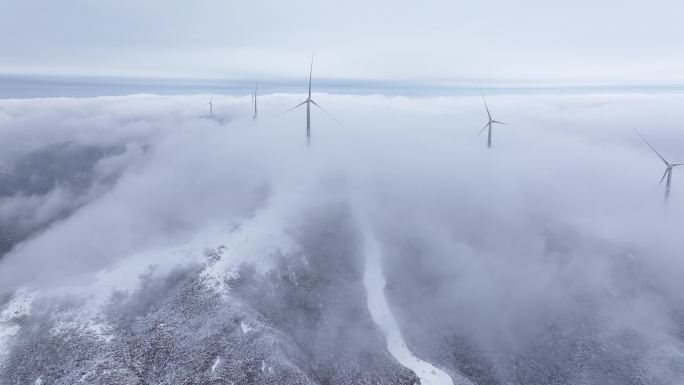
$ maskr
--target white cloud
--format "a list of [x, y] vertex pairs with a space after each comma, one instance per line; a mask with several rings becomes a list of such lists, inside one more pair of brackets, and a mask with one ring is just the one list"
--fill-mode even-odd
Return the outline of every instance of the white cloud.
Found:
[[[534, 334], [536, 326], [553, 316], [573, 318], [586, 313], [590, 304], [609, 330], [631, 330], [644, 337], [652, 347], [669, 346], [676, 355], [682, 344], [672, 336], [673, 314], [681, 310], [684, 241], [680, 234], [684, 219], [684, 175], [675, 170], [672, 199], [668, 208], [663, 205], [663, 186], [657, 185], [663, 165], [631, 130], [638, 127], [672, 161], [684, 161], [684, 141], [678, 129], [681, 122], [674, 112], [684, 96], [663, 94], [491, 96], [488, 100], [495, 118], [514, 124], [496, 127], [493, 151], [486, 150], [484, 137], [474, 137], [486, 118], [479, 96], [420, 98], [319, 94], [314, 98], [343, 122], [342, 128], [315, 108], [313, 112], [313, 147], [306, 151], [303, 109], [276, 119], [272, 117], [301, 100], [298, 95], [266, 95], [261, 98], [261, 119], [252, 122], [249, 97], [215, 97], [216, 113], [230, 122], [222, 125], [202, 117], [206, 95], [163, 97], [150, 95], [75, 99], [12, 100], [0, 102], [2, 147], [26, 150], [54, 141], [73, 140], [94, 144], [129, 144], [129, 148], [151, 147], [139, 155], [102, 161], [101, 172], [127, 167], [114, 187], [67, 218], [25, 242], [0, 260], [0, 288], [29, 284], [57, 284], [74, 277], [86, 277], [121, 260], [134, 258], [140, 252], [183, 244], [208, 227], [245, 223], [249, 217], [259, 220], [260, 208], [275, 207], [264, 220], [285, 226], [281, 233], [292, 232], [311, 209], [315, 212], [333, 201], [348, 204], [355, 214], [367, 216], [385, 252], [388, 270], [419, 256], [428, 270], [438, 272], [432, 283], [439, 288], [424, 306], [439, 304], [443, 315], [425, 330], [445, 328], [474, 336], [482, 347], [515, 345]], [[1, 207], [58, 207], [61, 196], [58, 190], [46, 196], [8, 198]], [[246, 237], [244, 243], [265, 241]], [[257, 244], [244, 249], [261, 250]]]
[[[514, 124], [495, 128], [493, 152], [484, 150], [484, 137], [473, 138], [485, 118], [479, 97], [435, 98], [316, 96], [320, 103], [343, 121], [343, 129], [315, 109], [313, 113], [313, 149], [304, 152], [303, 109], [277, 119], [269, 118], [295, 103], [298, 97], [275, 95], [262, 97], [262, 119], [256, 123], [249, 121], [249, 98], [217, 97], [217, 114], [237, 117], [223, 127], [198, 116], [203, 113], [204, 96], [156, 97], [144, 96], [80, 99], [15, 100], [2, 102], [4, 147], [26, 150], [56, 141], [74, 140], [86, 143], [152, 145], [144, 155], [116, 161], [131, 165], [114, 189], [5, 258], [6, 274], [16, 277], [11, 265], [36, 266], [36, 261], [51, 261], [61, 268], [77, 270], [87, 266], [101, 266], [149, 244], [168, 242], [209, 222], [247, 215], [262, 203], [259, 198], [275, 190], [296, 188], [297, 184], [309, 185], [307, 194], [346, 194], [342, 191], [311, 192], [321, 188], [319, 178], [342, 177], [347, 188], [361, 189], [360, 195], [389, 215], [411, 216], [432, 226], [450, 216], [474, 219], [485, 228], [497, 229], [503, 236], [490, 238], [486, 248], [508, 248], [506, 240], [537, 222], [556, 223], [612, 240], [628, 240], [664, 252], [681, 249], [674, 236], [684, 203], [682, 179], [675, 173], [670, 216], [662, 217], [662, 187], [657, 184], [662, 166], [630, 129], [638, 126], [673, 162], [684, 147], [684, 141], [676, 135], [677, 121], [667, 112], [681, 101], [681, 95], [498, 96], [489, 98], [495, 117]], [[56, 191], [37, 207], [55, 207]], [[102, 170], [118, 169], [114, 158], [98, 166]], [[456, 226], [467, 233], [473, 230], [474, 223], [467, 221]], [[3, 207], [23, 206], [18, 201], [6, 201]]]

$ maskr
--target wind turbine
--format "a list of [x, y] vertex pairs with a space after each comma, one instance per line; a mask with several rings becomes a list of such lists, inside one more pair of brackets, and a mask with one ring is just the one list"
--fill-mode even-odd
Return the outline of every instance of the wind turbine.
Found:
[[210, 117], [214, 118], [213, 117], [213, 96], [210, 97], [210, 102], [204, 105], [208, 105], [210, 108]]
[[487, 147], [491, 149], [492, 137], [492, 128], [494, 124], [499, 124], [508, 125], [510, 124], [499, 121], [493, 119], [492, 117], [485, 98], [484, 93], [481, 86], [480, 87], [481, 93], [486, 110], [488, 117], [488, 121], [477, 135], [477, 136], [481, 135], [484, 130], [488, 128], [488, 136]]
[[257, 100], [258, 86], [258, 82], [257, 84], [256, 82], [254, 91], [252, 95], [252, 101], [254, 105], [254, 114], [252, 118], [253, 120], [257, 119], [257, 111], [258, 113], [257, 106]]
[[305, 104], [306, 104], [306, 118], [307, 140], [307, 146], [310, 146], [311, 136], [311, 129], [310, 108], [311, 104], [317, 107], [331, 118], [336, 122], [341, 125], [341, 123], [331, 114], [314, 101], [311, 96], [312, 90], [312, 74], [314, 55], [312, 54], [309, 83], [308, 88], [308, 95], [307, 99], [277, 116], [281, 116]]
[[641, 134], [638, 130], [634, 129], [637, 134], [655, 153], [662, 161], [666, 165], [666, 169], [661, 179], [660, 183], [662, 184], [667, 177], [666, 185], [665, 198], [666, 203], [669, 199], [670, 193], [671, 188], [672, 174], [674, 167], [684, 165], [684, 163], [671, 163], [666, 160]]

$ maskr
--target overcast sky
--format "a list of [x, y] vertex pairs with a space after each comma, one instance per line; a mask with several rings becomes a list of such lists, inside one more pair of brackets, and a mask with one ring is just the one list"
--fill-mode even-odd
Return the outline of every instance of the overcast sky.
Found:
[[471, 82], [475, 79], [513, 83], [684, 83], [684, 27], [682, 23], [684, 3], [679, 0], [587, 0], [565, 1], [532, 0], [512, 1], [499, 0], [481, 1], [349, 0], [344, 2], [263, 0], [243, 1], [221, 0], [117, 0], [3, 0], [0, 4], [0, 45], [2, 49], [1, 74], [57, 74], [61, 75], [288, 79], [305, 76], [312, 48], [316, 50], [316, 74], [322, 78], [389, 80], [429, 82]]

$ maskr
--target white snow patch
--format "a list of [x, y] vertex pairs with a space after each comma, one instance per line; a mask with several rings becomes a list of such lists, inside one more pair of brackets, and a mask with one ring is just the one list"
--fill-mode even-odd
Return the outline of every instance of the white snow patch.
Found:
[[[7, 339], [19, 332], [19, 326], [11, 319], [29, 311], [34, 298], [57, 295], [72, 295], [84, 299], [83, 305], [60, 314], [60, 318], [51, 332], [56, 333], [75, 327], [84, 326], [104, 341], [109, 341], [114, 337], [107, 334], [107, 325], [101, 322], [100, 311], [115, 291], [129, 292], [137, 289], [141, 284], [140, 275], [162, 276], [177, 267], [190, 263], [206, 263], [206, 269], [201, 273], [210, 286], [225, 296], [229, 294], [226, 279], [237, 274], [236, 266], [245, 261], [255, 263], [260, 270], [268, 270], [271, 256], [293, 254], [297, 249], [296, 242], [286, 233], [292, 212], [297, 212], [297, 205], [293, 204], [294, 197], [279, 197], [257, 211], [253, 217], [242, 223], [232, 222], [210, 225], [195, 233], [189, 241], [182, 244], [139, 251], [120, 260], [111, 266], [94, 273], [94, 278], [71, 282], [63, 287], [29, 293], [19, 291], [0, 313], [0, 364], [8, 352]], [[254, 330], [252, 326], [242, 323], [241, 328], [244, 334]]]
[[9, 339], [19, 331], [20, 327], [16, 324], [15, 319], [30, 314], [32, 304], [34, 299], [34, 295], [23, 289], [20, 289], [15, 292], [13, 297], [5, 306], [0, 315], [0, 365], [9, 353], [7, 345], [8, 346]]
[[[381, 262], [381, 251], [380, 246], [370, 230], [370, 226], [364, 223], [362, 227], [365, 239], [366, 265], [364, 275], [364, 284], [366, 288], [368, 299], [368, 307], [372, 318], [386, 336], [388, 350], [399, 363], [413, 371], [420, 378], [422, 385], [455, 385], [450, 375], [431, 364], [418, 358], [409, 350], [404, 341], [396, 321], [391, 312], [384, 293], [385, 282]], [[464, 377], [458, 377], [456, 385], [472, 385], [472, 383]]]
[[220, 364], [222, 360], [221, 357], [217, 356], [211, 368], [211, 371], [213, 374]]
[[92, 370], [85, 373], [80, 377], [79, 382], [79, 383], [83, 383], [89, 376], [95, 372], [97, 371], [93, 370]]
[[87, 284], [75, 284], [59, 288], [53, 288], [45, 295], [54, 295], [58, 294], [82, 297], [86, 293], [84, 305], [59, 315], [60, 319], [50, 332], [59, 333], [68, 329], [83, 326], [103, 341], [108, 342], [115, 336], [106, 334], [107, 326], [99, 321], [100, 310], [109, 300], [114, 291], [133, 291], [140, 285], [140, 276], [144, 274], [156, 275], [166, 273], [185, 262], [193, 261], [192, 257], [185, 249], [186, 244], [181, 247], [168, 247], [142, 251], [129, 256], [108, 268], [95, 272], [95, 280], [86, 280]]
[[[291, 218], [299, 213], [299, 195], [290, 193], [286, 188], [245, 221], [237, 220], [211, 224], [195, 232], [188, 240], [179, 244], [142, 250], [131, 254], [81, 280], [73, 280], [61, 287], [52, 287], [48, 290], [40, 290], [27, 294], [18, 294], [0, 311], [0, 363], [6, 354], [8, 339], [19, 331], [19, 326], [12, 320], [15, 316], [28, 311], [34, 298], [63, 295], [72, 295], [83, 300], [83, 305], [62, 313], [51, 332], [56, 333], [76, 327], [84, 327], [104, 341], [110, 341], [114, 336], [108, 334], [107, 324], [102, 322], [101, 311], [115, 291], [128, 292], [136, 290], [141, 284], [140, 276], [160, 277], [177, 267], [191, 263], [205, 263], [206, 267], [202, 273], [209, 287], [219, 291], [224, 298], [228, 295], [227, 278], [237, 275], [237, 266], [245, 260], [255, 264], [260, 271], [270, 269], [271, 256], [294, 254], [297, 250], [297, 244], [286, 231], [291, 223]], [[253, 326], [243, 323], [241, 329], [245, 334], [253, 330]]]
[[[221, 225], [214, 225], [197, 232], [187, 243], [180, 245], [147, 250], [135, 253], [113, 265], [96, 273], [95, 278], [90, 284], [77, 286], [64, 287], [60, 289], [60, 293], [80, 296], [84, 293], [88, 293], [85, 305], [71, 312], [70, 317], [64, 317], [68, 320], [58, 322], [54, 332], [78, 325], [84, 325], [104, 341], [109, 341], [114, 337], [106, 334], [106, 325], [97, 322], [100, 309], [106, 304], [113, 292], [118, 291], [129, 292], [137, 289], [141, 282], [140, 275], [162, 276], [177, 267], [190, 263], [201, 263], [206, 262], [207, 258], [214, 257], [225, 259], [221, 257], [224, 248], [222, 245], [235, 226]], [[165, 326], [160, 323], [159, 327]]]
[[270, 204], [261, 209], [249, 220], [241, 224], [222, 236], [220, 244], [221, 248], [218, 258], [214, 259], [203, 272], [203, 276], [212, 288], [217, 289], [224, 298], [228, 296], [228, 289], [225, 283], [226, 278], [234, 277], [237, 273], [234, 267], [245, 261], [255, 264], [261, 271], [269, 269], [269, 257], [278, 253], [286, 255], [296, 251], [296, 244], [286, 232], [288, 220], [285, 213], [288, 208], [283, 204], [276, 205]]
[[29, 292], [24, 289], [15, 290], [13, 297], [5, 306], [2, 312], [0, 312], [0, 322], [6, 322], [15, 317], [18, 317], [30, 314], [31, 306], [34, 299], [34, 294]]
[[[146, 250], [132, 254], [109, 267], [94, 273], [95, 279], [80, 281], [85, 283], [71, 284], [44, 292], [36, 291], [29, 294], [25, 291], [18, 290], [14, 297], [4, 308], [0, 314], [0, 362], [7, 353], [7, 339], [18, 332], [19, 326], [12, 320], [16, 317], [28, 313], [33, 299], [41, 296], [64, 295], [72, 295], [85, 299], [83, 305], [63, 313], [51, 332], [56, 333], [82, 325], [106, 342], [114, 337], [106, 334], [107, 326], [100, 321], [99, 313], [103, 305], [108, 302], [113, 292], [118, 291], [130, 292], [140, 287], [140, 275], [160, 276], [183, 264], [192, 263], [207, 263], [207, 267], [203, 273], [208, 282], [223, 293], [228, 293], [225, 284], [226, 278], [236, 273], [233, 267], [245, 260], [260, 262], [264, 269], [268, 255], [278, 252], [285, 254], [294, 249], [294, 243], [284, 232], [286, 220], [279, 207], [267, 206], [251, 219], [239, 226], [234, 223], [209, 226], [195, 233], [189, 241], [183, 244]], [[245, 324], [241, 326], [244, 333], [253, 330], [251, 326]]]
[[42, 375], [40, 376], [35, 380], [34, 385], [41, 385], [43, 384]]
[[246, 334], [251, 331], [255, 329], [254, 328], [247, 324], [241, 321], [240, 326], [243, 334]]

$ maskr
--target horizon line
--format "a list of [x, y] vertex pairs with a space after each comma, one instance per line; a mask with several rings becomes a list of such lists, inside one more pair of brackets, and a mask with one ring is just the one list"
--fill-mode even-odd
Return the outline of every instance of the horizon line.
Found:
[[[127, 94], [145, 93], [162, 94], [192, 94], [215, 93], [239, 94], [250, 91], [257, 79], [264, 93], [292, 93], [300, 88], [306, 89], [306, 82], [298, 77], [253, 79], [156, 77], [132, 76], [59, 75], [37, 74], [0, 74], [0, 98], [54, 97], [65, 96], [103, 96], [102, 92], [107, 89], [113, 96]], [[448, 81], [407, 79], [365, 79], [321, 77], [313, 81], [319, 92], [357, 94], [365, 95], [372, 94], [401, 95], [433, 95], [437, 96], [479, 94], [480, 87], [477, 79], [465, 79]], [[649, 93], [684, 93], [684, 83], [642, 82], [548, 82], [488, 80], [484, 79], [483, 88], [493, 94], [520, 93], [526, 94], [545, 93], [611, 92], [620, 93], [640, 92]]]

